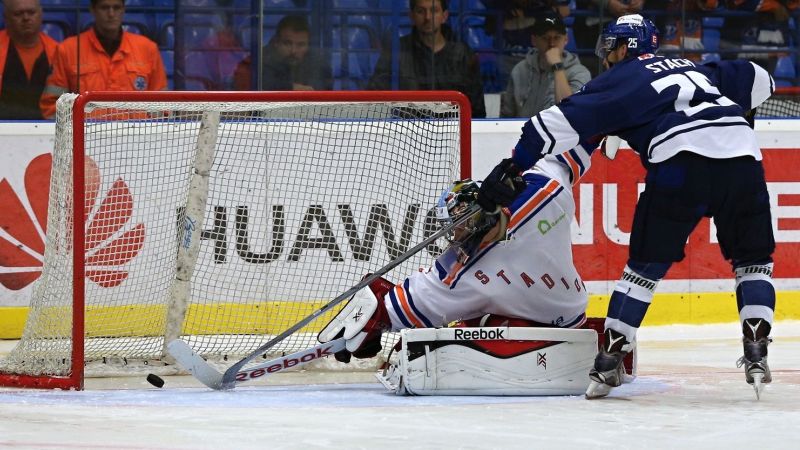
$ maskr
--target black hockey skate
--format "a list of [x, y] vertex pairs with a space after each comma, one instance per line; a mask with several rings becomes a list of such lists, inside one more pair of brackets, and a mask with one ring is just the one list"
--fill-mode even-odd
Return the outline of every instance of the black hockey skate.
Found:
[[746, 382], [753, 386], [758, 400], [764, 385], [771, 382], [771, 374], [767, 360], [768, 351], [767, 347], [771, 340], [768, 336], [771, 329], [771, 325], [763, 319], [746, 319], [743, 324], [743, 341], [744, 355], [737, 362], [737, 367], [744, 366]]
[[630, 344], [622, 334], [610, 329], [605, 329], [605, 337], [603, 348], [598, 353], [595, 359], [594, 367], [590, 371], [589, 377], [591, 381], [585, 395], [586, 399], [592, 399], [601, 398], [607, 396], [613, 387], [617, 387], [621, 385], [624, 379], [625, 371], [623, 361], [628, 352], [631, 348]]

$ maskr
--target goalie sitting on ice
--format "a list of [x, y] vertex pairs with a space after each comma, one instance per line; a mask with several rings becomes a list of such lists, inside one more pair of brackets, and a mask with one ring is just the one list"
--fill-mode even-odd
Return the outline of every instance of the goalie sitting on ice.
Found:
[[[381, 350], [381, 336], [384, 331], [403, 331], [391, 365], [378, 376], [385, 385], [399, 394], [581, 395], [589, 384], [588, 373], [597, 350], [597, 332], [591, 329], [583, 329], [588, 298], [585, 286], [573, 264], [570, 229], [575, 207], [571, 186], [590, 166], [590, 152], [580, 146], [559, 157], [543, 158], [534, 168], [509, 180], [519, 194], [509, 207], [490, 215], [482, 209], [453, 231], [449, 237], [450, 244], [430, 268], [413, 274], [397, 285], [381, 277], [358, 293], [318, 335], [319, 342], [327, 342], [344, 336], [347, 349], [335, 354], [338, 361], [349, 362], [351, 356], [370, 359]], [[471, 180], [461, 180], [445, 191], [436, 206], [437, 218], [444, 223], [455, 221], [475, 204], [479, 185]], [[438, 328], [457, 322], [452, 328]]]

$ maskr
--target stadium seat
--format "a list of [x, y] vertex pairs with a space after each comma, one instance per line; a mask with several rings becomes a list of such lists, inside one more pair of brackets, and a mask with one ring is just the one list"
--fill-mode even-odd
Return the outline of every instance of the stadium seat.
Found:
[[567, 27], [567, 39], [568, 37], [567, 43], [565, 47], [566, 50], [573, 53], [577, 52], [577, 44], [572, 27]]
[[296, 8], [297, 6], [293, 0], [264, 0], [263, 3], [265, 11], [271, 8]]
[[77, 28], [75, 22], [75, 14], [67, 12], [51, 12], [45, 11], [43, 14], [43, 24], [55, 24], [61, 28], [65, 37], [72, 35]]
[[332, 30], [332, 48], [361, 49], [370, 49], [375, 47], [370, 31], [363, 27], [350, 27], [344, 28], [334, 27]]
[[152, 14], [138, 13], [126, 13], [124, 16], [123, 27], [126, 31], [142, 35], [151, 38], [151, 31], [153, 27], [154, 18]]
[[796, 70], [795, 66], [794, 61], [789, 55], [778, 58], [775, 69], [773, 75], [777, 83], [779, 81], [788, 81], [792, 85], [796, 76]]
[[160, 52], [165, 70], [168, 77], [172, 77], [174, 74], [174, 51], [170, 50], [163, 50]]
[[494, 38], [486, 34], [484, 27], [485, 21], [485, 16], [472, 16], [466, 16], [463, 20], [462, 30], [464, 40], [468, 46], [475, 50], [482, 49], [494, 49]]
[[[238, 36], [239, 40], [245, 48], [249, 48], [251, 44], [250, 40], [252, 37], [252, 33], [254, 28], [250, 26], [243, 26], [238, 29]], [[276, 29], [273, 27], [265, 27], [263, 31], [262, 38], [263, 45], [267, 45], [272, 37], [274, 36]]]
[[43, 22], [42, 27], [42, 31], [50, 37], [58, 42], [62, 42], [68, 35], [68, 30], [66, 30], [62, 23], [58, 22]]
[[460, 6], [462, 11], [465, 10], [476, 10], [481, 11], [487, 9], [485, 5], [479, 0], [459, 0], [461, 1], [456, 0], [451, 2], [450, 9]]
[[331, 5], [333, 9], [353, 9], [366, 10], [371, 8], [374, 6], [369, 4], [367, 0], [332, 0]]
[[703, 46], [706, 51], [715, 52], [719, 50], [720, 38], [720, 30], [712, 28], [704, 28], [702, 32], [702, 40]]
[[203, 43], [212, 38], [215, 32], [214, 26], [210, 24], [188, 24], [184, 29], [184, 41], [189, 47], [196, 48], [203, 46]]
[[723, 17], [702, 17], [702, 24], [703, 28], [721, 28], [724, 26], [725, 18]]
[[175, 45], [175, 23], [168, 23], [161, 28], [156, 42], [160, 48], [174, 49]]

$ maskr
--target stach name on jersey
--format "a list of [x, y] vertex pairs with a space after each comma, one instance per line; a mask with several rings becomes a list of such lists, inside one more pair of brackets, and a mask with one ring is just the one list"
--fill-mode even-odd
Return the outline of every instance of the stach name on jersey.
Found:
[[[691, 67], [696, 67], [695, 63], [688, 59], [676, 58], [675, 59], [669, 58], [665, 58], [645, 65], [645, 67], [654, 73], [680, 68]], [[645, 56], [649, 57], [653, 57], [653, 55], [644, 55], [639, 59], [646, 59]]]

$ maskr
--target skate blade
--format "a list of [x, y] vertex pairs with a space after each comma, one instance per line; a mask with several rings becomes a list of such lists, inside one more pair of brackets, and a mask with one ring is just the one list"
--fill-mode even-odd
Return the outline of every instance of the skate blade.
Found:
[[757, 373], [753, 375], [753, 386], [757, 399], [760, 400], [760, 396], [765, 384], [762, 382], [764, 375], [763, 373]]
[[585, 394], [585, 398], [590, 400], [595, 399], [602, 398], [608, 395], [612, 387], [604, 383], [599, 382], [592, 380]]

